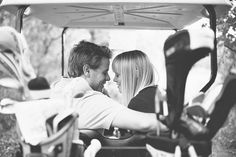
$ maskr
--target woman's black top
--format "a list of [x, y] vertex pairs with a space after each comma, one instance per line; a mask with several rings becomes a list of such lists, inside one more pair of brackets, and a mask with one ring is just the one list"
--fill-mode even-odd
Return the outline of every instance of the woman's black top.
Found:
[[154, 113], [155, 111], [155, 94], [157, 89], [157, 85], [153, 85], [155, 86], [150, 86], [143, 89], [134, 97], [131, 99], [128, 105], [128, 108], [138, 111], [143, 112], [150, 113]]

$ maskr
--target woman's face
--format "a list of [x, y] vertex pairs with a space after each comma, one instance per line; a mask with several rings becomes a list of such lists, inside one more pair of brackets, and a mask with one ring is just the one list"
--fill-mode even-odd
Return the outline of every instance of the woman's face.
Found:
[[120, 73], [116, 72], [118, 71], [113, 70], [113, 71], [115, 74], [113, 81], [116, 82], [117, 85], [120, 92], [121, 92], [121, 77]]

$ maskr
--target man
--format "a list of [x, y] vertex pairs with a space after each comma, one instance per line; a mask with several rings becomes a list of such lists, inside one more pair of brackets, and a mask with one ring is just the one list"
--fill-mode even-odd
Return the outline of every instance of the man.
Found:
[[156, 118], [155, 114], [151, 114], [138, 112], [132, 110], [125, 107], [102, 93], [103, 88], [105, 83], [110, 80], [108, 73], [111, 55], [110, 50], [106, 47], [99, 46], [95, 44], [86, 41], [82, 41], [71, 50], [68, 62], [68, 74], [70, 78], [64, 78], [58, 82], [54, 84], [54, 88], [52, 90], [52, 97], [65, 97], [69, 100], [67, 102], [73, 106], [79, 114], [79, 128], [97, 129], [102, 128], [109, 129], [111, 126], [125, 129], [134, 130], [145, 132], [152, 131], [156, 130], [158, 126], [159, 127], [164, 128], [164, 126], [159, 124]]

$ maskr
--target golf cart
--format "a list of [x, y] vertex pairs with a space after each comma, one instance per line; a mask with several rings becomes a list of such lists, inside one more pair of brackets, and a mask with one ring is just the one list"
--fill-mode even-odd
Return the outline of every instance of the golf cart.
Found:
[[[79, 1], [73, 0], [63, 1], [61, 0], [49, 2], [45, 0], [37, 1], [16, 1], [10, 0], [6, 1], [2, 0], [0, 8], [8, 11], [16, 15], [16, 23], [15, 27], [20, 33], [23, 25], [23, 18], [29, 16], [33, 16], [53, 25], [63, 28], [62, 35], [62, 75], [64, 75], [64, 34], [66, 29], [73, 28], [82, 28], [91, 29], [95, 28], [124, 29], [142, 29], [165, 30], [173, 30], [178, 31], [204, 17], [209, 18], [211, 29], [216, 33], [216, 17], [221, 13], [227, 10], [231, 6], [231, 1], [220, 0], [216, 1], [192, 1], [190, 2], [186, 0], [166, 1], [155, 0], [149, 1], [140, 0], [134, 1], [122, 0], [124, 1], [111, 1], [83, 0]], [[149, 144], [157, 149], [173, 153], [177, 144], [184, 142], [177, 139], [174, 140], [168, 137], [163, 136], [163, 138], [150, 134], [143, 138], [132, 136], [127, 138], [115, 139], [110, 139], [100, 134], [94, 135], [90, 138], [98, 138], [102, 144], [102, 149], [110, 149], [114, 150], [119, 149], [145, 149], [145, 143]], [[176, 78], [174, 83], [180, 84], [180, 88], [172, 89], [173, 84], [169, 82], [168, 78], [177, 77], [167, 72], [167, 102], [170, 115], [174, 114], [174, 116], [162, 120], [170, 128], [176, 130], [175, 125], [175, 121], [179, 118], [183, 108], [184, 91], [187, 74], [192, 65], [192, 63], [182, 78]], [[217, 70], [217, 60], [216, 41], [214, 41], [214, 47], [207, 52], [198, 57], [194, 62], [204, 57], [210, 52], [211, 76], [206, 85], [202, 87], [201, 92], [206, 92], [215, 81]], [[210, 150], [211, 144], [209, 139], [205, 140], [198, 140], [193, 138], [190, 144], [194, 145], [198, 155], [207, 156], [210, 154]], [[169, 38], [165, 47], [166, 53], [175, 44], [168, 44], [182, 39], [178, 37]], [[170, 59], [171, 55], [165, 54], [166, 59]], [[188, 36], [184, 30], [180, 33]], [[162, 119], [158, 114], [157, 118]], [[182, 130], [176, 129], [181, 132]], [[184, 138], [186, 141], [188, 138]], [[186, 148], [186, 144], [183, 144]]]

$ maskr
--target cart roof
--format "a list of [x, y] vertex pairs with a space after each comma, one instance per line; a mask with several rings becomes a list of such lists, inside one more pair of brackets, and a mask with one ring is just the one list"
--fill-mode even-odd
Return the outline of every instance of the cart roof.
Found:
[[203, 17], [208, 16], [204, 5], [214, 5], [217, 14], [230, 8], [231, 1], [223, 0], [173, 0], [101, 0], [55, 0], [51, 1], [45, 0], [3, 0], [0, 9], [4, 9], [9, 11], [14, 14], [17, 14], [17, 9], [23, 6], [29, 6], [27, 10], [28, 16], [34, 16], [44, 21], [60, 27], [89, 28], [102, 28], [141, 29], [181, 29], [187, 25], [195, 22]]

